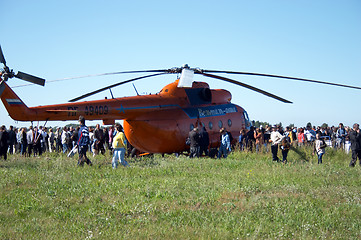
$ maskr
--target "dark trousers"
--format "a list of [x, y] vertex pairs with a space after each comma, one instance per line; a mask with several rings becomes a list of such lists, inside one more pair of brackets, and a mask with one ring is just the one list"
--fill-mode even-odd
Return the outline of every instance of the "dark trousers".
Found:
[[317, 154], [318, 156], [318, 164], [322, 164], [322, 159], [323, 153], [319, 153]]
[[279, 159], [277, 155], [278, 153], [278, 144], [273, 144], [275, 145], [271, 145], [271, 149], [273, 161], [279, 161]]
[[1, 147], [0, 150], [0, 157], [3, 156], [4, 156], [4, 160], [7, 160], [7, 148], [9, 147], [5, 146], [7, 147]]
[[33, 145], [34, 157], [37, 153], [39, 157], [40, 156], [42, 155], [42, 151], [41, 144], [40, 143], [36, 143]]
[[79, 155], [78, 166], [83, 166], [85, 161], [88, 165], [90, 165], [91, 167], [92, 163], [91, 162], [86, 155], [88, 148], [87, 146], [79, 146], [78, 152], [79, 150]]
[[29, 158], [32, 153], [33, 149], [33, 144], [32, 143], [27, 145], [28, 149], [28, 150], [27, 154]]
[[190, 158], [199, 157], [199, 146], [191, 146], [190, 149], [190, 154], [189, 156]]
[[61, 152], [62, 151], [62, 147], [61, 140], [58, 140], [57, 138], [56, 143], [56, 150], [55, 151], [57, 152]]
[[21, 143], [20, 147], [20, 151], [21, 155], [26, 155], [27, 143]]
[[255, 141], [252, 139], [248, 139], [250, 140], [246, 141], [246, 148], [247, 148], [249, 152], [253, 152], [253, 146], [255, 145]]
[[203, 152], [205, 153], [205, 156], [208, 156], [208, 146], [200, 146], [199, 149], [200, 149], [199, 152], [199, 156], [202, 156]]
[[11, 154], [15, 153], [15, 145], [14, 144], [10, 144], [9, 147], [9, 154]]
[[361, 165], [361, 150], [352, 150], [352, 157], [351, 161], [349, 165], [352, 167], [354, 167], [357, 161], [357, 157], [359, 159], [360, 167]]
[[287, 163], [287, 158], [289, 150], [288, 149], [286, 150], [282, 150], [282, 158], [283, 156], [282, 162]]

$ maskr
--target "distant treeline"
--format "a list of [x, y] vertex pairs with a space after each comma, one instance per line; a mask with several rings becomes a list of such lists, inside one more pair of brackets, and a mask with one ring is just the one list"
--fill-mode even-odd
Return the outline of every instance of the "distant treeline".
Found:
[[[254, 121], [251, 121], [253, 126], [257, 128], [259, 128], [261, 126], [265, 127], [266, 125], [270, 126], [274, 125], [283, 126], [282, 122], [280, 122], [275, 124], [271, 124], [268, 122], [256, 121], [252, 120]], [[324, 123], [319, 127], [323, 128], [327, 128], [328, 126], [328, 124], [326, 123]], [[295, 127], [295, 124], [290, 124], [287, 126], [291, 128]], [[309, 121], [305, 126], [309, 126], [307, 125], [313, 126]], [[299, 125], [298, 127], [300, 127]]]

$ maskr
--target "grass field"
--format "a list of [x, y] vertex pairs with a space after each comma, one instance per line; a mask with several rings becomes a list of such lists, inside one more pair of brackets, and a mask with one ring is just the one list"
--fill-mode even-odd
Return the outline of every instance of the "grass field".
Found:
[[226, 159], [221, 160], [208, 158], [190, 159], [183, 157], [177, 158], [173, 156], [147, 158], [129, 161], [131, 167], [112, 170], [109, 156], [99, 156], [91, 159], [95, 165], [81, 168], [76, 167], [76, 159], [70, 159], [58, 154], [48, 154], [40, 158], [24, 158], [11, 155], [7, 161], [0, 160], [0, 239], [361, 239], [361, 167], [348, 168], [350, 156], [327, 148], [323, 165], [317, 165], [317, 156], [312, 156], [310, 149], [302, 149], [300, 155], [290, 151], [288, 165], [272, 162], [270, 154], [262, 154], [234, 152]]

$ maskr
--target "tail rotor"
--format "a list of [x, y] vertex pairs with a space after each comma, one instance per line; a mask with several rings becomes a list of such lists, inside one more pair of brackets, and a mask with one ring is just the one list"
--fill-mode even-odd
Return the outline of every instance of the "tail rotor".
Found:
[[0, 77], [1, 77], [3, 81], [7, 81], [7, 80], [15, 77], [16, 78], [39, 85], [44, 86], [45, 84], [45, 79], [40, 78], [26, 73], [20, 72], [20, 71], [15, 74], [14, 71], [7, 66], [5, 58], [0, 44], [0, 62], [4, 65], [3, 69], [0, 73]]

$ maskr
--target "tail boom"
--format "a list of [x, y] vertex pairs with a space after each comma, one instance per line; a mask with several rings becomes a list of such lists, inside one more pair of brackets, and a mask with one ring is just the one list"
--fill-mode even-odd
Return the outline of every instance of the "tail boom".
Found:
[[0, 81], [0, 97], [5, 107], [8, 112], [10, 117], [15, 120], [22, 121], [32, 121], [34, 117], [35, 115], [36, 117], [36, 111], [32, 110], [26, 106], [26, 105], [12, 90], [5, 82], [6, 81], [2, 81], [1, 83]]

